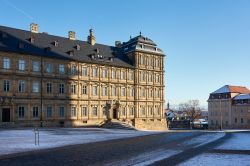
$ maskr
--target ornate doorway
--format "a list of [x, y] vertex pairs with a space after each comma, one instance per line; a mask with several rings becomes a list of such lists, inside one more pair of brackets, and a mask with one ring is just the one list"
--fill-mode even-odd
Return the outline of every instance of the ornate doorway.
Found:
[[118, 119], [118, 112], [116, 108], [114, 109], [113, 110], [113, 119]]
[[3, 108], [2, 111], [2, 122], [10, 122], [10, 108]]

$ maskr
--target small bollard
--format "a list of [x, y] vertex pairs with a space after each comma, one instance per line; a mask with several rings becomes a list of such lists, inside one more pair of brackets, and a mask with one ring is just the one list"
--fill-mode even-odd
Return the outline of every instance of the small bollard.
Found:
[[39, 147], [39, 141], [40, 143], [39, 138], [40, 140], [39, 136], [39, 132], [38, 128], [36, 128], [34, 129], [35, 139], [35, 145], [38, 145]]

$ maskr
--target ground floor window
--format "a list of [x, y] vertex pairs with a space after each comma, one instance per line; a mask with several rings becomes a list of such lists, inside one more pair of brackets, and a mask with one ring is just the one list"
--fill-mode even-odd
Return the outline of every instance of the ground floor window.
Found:
[[47, 106], [46, 117], [49, 117], [47, 118], [52, 117], [52, 107], [51, 106]]
[[76, 117], [76, 106], [71, 106], [71, 117]]
[[86, 117], [88, 113], [87, 112], [87, 107], [86, 106], [82, 106], [81, 111], [81, 115], [82, 117]]
[[64, 117], [65, 115], [64, 110], [64, 106], [60, 106], [59, 109], [59, 115], [60, 117]]
[[97, 107], [93, 107], [92, 110], [93, 116], [97, 116]]
[[18, 117], [20, 118], [24, 118], [25, 112], [24, 106], [19, 106], [18, 109]]
[[134, 107], [131, 107], [130, 110], [130, 115], [132, 115], [133, 117], [134, 113]]
[[33, 106], [32, 110], [33, 114], [33, 118], [37, 118], [38, 116], [38, 107], [37, 106]]

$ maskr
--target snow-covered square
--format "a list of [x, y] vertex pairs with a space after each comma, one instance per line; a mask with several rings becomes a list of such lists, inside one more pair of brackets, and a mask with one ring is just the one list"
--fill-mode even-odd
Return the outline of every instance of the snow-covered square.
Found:
[[145, 135], [156, 133], [156, 132], [129, 130], [108, 129], [94, 128], [60, 128], [40, 129], [39, 132], [39, 146], [35, 145], [35, 136], [34, 129], [29, 128], [29, 129], [26, 128], [24, 129], [0, 130], [0, 155], [3, 155], [15, 153], [36, 150], [50, 148], [65, 146], [70, 145], [87, 143], [94, 142], [109, 140], [122, 138], [126, 138]]

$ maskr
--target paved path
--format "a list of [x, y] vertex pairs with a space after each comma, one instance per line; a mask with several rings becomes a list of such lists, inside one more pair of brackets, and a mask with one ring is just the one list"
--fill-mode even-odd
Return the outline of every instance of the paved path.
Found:
[[[197, 148], [198, 147], [194, 148], [195, 144], [185, 144], [185, 147], [183, 143], [195, 138], [209, 133], [199, 132], [174, 132], [170, 133], [165, 133], [143, 136], [131, 138], [114, 140], [107, 141], [87, 144], [75, 145], [64, 147], [17, 154], [18, 155], [12, 155], [6, 156], [0, 160], [0, 165], [9, 166], [35, 166], [33, 165], [40, 166], [55, 165], [66, 166], [73, 165], [77, 166], [82, 165], [84, 166], [89, 165], [136, 165], [135, 161], [140, 161], [144, 157], [140, 154], [146, 155], [145, 160], [147, 160], [147, 157], [152, 159], [157, 157], [156, 154], [159, 155], [165, 153], [171, 155], [166, 159], [162, 158], [163, 160], [154, 163], [154, 165], [174, 165], [193, 157], [202, 152], [208, 150], [224, 140], [224, 138], [219, 139], [219, 140]], [[142, 156], [138, 158], [133, 158], [136, 156]], [[174, 151], [165, 151], [170, 149]], [[228, 137], [231, 135], [227, 135], [224, 137]]]

